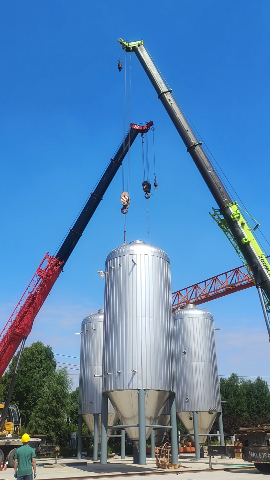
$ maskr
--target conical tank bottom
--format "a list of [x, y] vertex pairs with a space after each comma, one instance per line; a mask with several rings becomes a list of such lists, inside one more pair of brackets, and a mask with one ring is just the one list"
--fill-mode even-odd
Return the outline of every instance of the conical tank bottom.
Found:
[[[114, 390], [107, 393], [114, 408], [118, 414], [123, 425], [137, 425], [139, 421], [138, 402], [138, 390]], [[147, 390], [145, 396], [145, 421], [146, 425], [152, 424], [153, 425], [157, 424], [157, 420], [162, 409], [169, 396], [169, 392], [162, 390]], [[128, 436], [131, 440], [139, 440], [139, 427], [131, 427], [125, 429]], [[152, 429], [151, 427], [146, 427], [146, 439], [150, 436]]]
[[[82, 416], [87, 426], [90, 433], [94, 436], [94, 414], [83, 414]], [[116, 425], [116, 424], [118, 420], [118, 415], [115, 413], [109, 413], [108, 416], [108, 425]], [[102, 415], [98, 414], [98, 428], [99, 442], [100, 444], [101, 430], [101, 416]], [[111, 434], [111, 430], [107, 430], [107, 434], [109, 435]]]
[[[216, 418], [217, 414], [216, 412], [212, 413], [206, 412], [198, 412], [197, 419], [198, 417], [198, 434], [208, 434], [210, 431]], [[177, 412], [178, 417], [184, 425], [188, 433], [194, 434], [193, 417], [192, 412]], [[204, 443], [207, 437], [199, 436], [199, 443]]]

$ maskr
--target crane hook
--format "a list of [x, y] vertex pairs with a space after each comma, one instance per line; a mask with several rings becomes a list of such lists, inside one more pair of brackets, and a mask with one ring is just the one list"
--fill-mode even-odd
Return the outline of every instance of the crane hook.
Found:
[[142, 187], [145, 194], [145, 198], [148, 199], [150, 198], [151, 186], [151, 185], [148, 181], [144, 181], [142, 184]]
[[120, 59], [119, 58], [118, 65], [118, 69], [120, 73], [122, 69], [122, 64]]
[[156, 175], [155, 177], [154, 182], [154, 190], [157, 190], [158, 188], [158, 184], [156, 179]]
[[129, 192], [123, 191], [120, 196], [121, 204], [124, 206], [121, 209], [121, 213], [125, 214], [128, 213], [128, 209], [130, 204], [130, 197], [128, 193]]

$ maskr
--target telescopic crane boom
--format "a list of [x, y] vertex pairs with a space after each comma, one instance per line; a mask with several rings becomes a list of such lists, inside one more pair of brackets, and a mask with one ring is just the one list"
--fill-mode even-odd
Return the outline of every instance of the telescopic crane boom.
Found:
[[[270, 326], [268, 317], [264, 306], [270, 313], [270, 265], [256, 240], [248, 223], [243, 216], [237, 203], [233, 201], [224, 186], [204, 150], [201, 143], [196, 137], [179, 107], [172, 94], [172, 90], [168, 88], [152, 60], [144, 45], [143, 40], [129, 43], [119, 38], [119, 42], [124, 50], [128, 52], [135, 52], [137, 57], [145, 71], [166, 110], [174, 124], [186, 147], [218, 205], [219, 209], [214, 209], [212, 216], [227, 236], [231, 242], [244, 263], [249, 265], [257, 287], [262, 305], [268, 333], [270, 340]], [[265, 305], [263, 301], [261, 289], [263, 290], [265, 301]]]
[[126, 136], [102, 176], [95, 189], [90, 195], [88, 200], [55, 256], [51, 256], [47, 253], [38, 268], [34, 276], [1, 333], [0, 334], [0, 377], [1, 377], [20, 344], [29, 334], [36, 316], [51, 290], [69, 257], [73, 251], [111, 182], [121, 165], [126, 155], [138, 134], [146, 133], [152, 126], [154, 122], [149, 122], [144, 126], [132, 124]]

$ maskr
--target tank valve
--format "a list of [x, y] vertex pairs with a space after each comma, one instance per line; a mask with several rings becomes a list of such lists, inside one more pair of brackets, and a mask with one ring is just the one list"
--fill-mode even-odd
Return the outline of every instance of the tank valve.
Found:
[[151, 185], [148, 181], [144, 181], [142, 184], [142, 187], [145, 194], [145, 198], [148, 199], [150, 198], [151, 186]]

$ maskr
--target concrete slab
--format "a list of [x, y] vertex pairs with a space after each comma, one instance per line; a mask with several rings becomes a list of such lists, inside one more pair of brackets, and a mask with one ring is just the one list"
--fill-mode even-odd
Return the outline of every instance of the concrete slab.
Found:
[[[117, 477], [130, 476], [134, 477], [144, 475], [158, 476], [163, 475], [171, 475], [176, 474], [208, 472], [208, 474], [226, 469], [242, 470], [249, 468], [254, 468], [253, 465], [238, 459], [222, 459], [216, 456], [212, 460], [213, 471], [209, 470], [209, 461], [208, 457], [196, 461], [193, 454], [185, 454], [180, 457], [179, 461], [181, 465], [179, 469], [171, 470], [164, 470], [156, 467], [155, 459], [147, 458], [147, 465], [133, 465], [133, 457], [127, 457], [124, 461], [118, 456], [109, 459], [107, 465], [101, 465], [100, 462], [94, 462], [89, 459], [77, 460], [73, 458], [59, 460], [57, 465], [54, 464], [54, 460], [42, 459], [37, 460], [37, 480], [50, 480], [66, 478], [72, 479], [95, 478]], [[14, 480], [14, 473], [13, 469], [9, 468], [5, 471], [0, 472], [0, 480]], [[51, 468], [44, 468], [44, 464], [51, 465]]]

